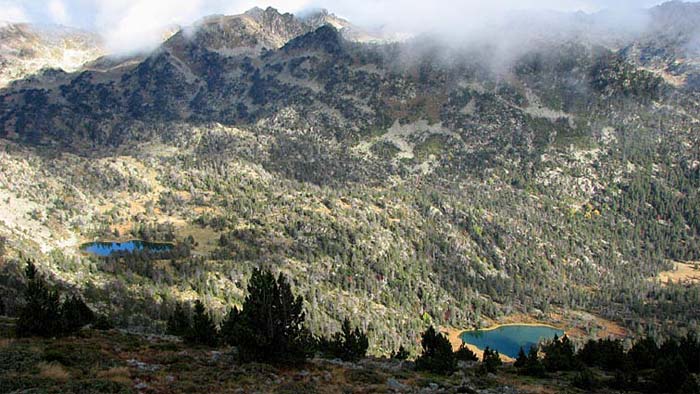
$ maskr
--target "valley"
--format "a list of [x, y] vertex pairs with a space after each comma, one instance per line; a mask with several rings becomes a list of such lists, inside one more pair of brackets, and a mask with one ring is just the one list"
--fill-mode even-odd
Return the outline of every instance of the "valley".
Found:
[[[695, 261], [700, 260], [700, 117], [697, 58], [687, 59], [678, 40], [696, 34], [700, 13], [697, 4], [673, 2], [651, 9], [655, 30], [616, 45], [620, 37], [550, 39], [513, 59], [505, 69], [492, 67], [492, 47], [446, 49], [428, 36], [399, 42], [374, 38], [327, 12], [297, 17], [271, 8], [208, 18], [167, 38], [154, 52], [130, 59], [84, 58], [84, 67], [27, 70], [3, 63], [3, 72], [14, 75], [0, 91], [0, 295], [8, 315], [20, 310], [24, 260], [33, 259], [56, 287], [81, 294], [89, 305], [126, 331], [161, 335], [178, 303], [201, 300], [219, 325], [231, 308], [243, 305], [251, 273], [261, 266], [289, 276], [295, 292], [303, 296], [309, 330], [316, 335], [338, 331], [345, 316], [368, 334], [370, 355], [387, 357], [403, 345], [413, 357], [420, 352], [419, 336], [429, 326], [443, 327], [456, 349], [461, 331], [510, 323], [544, 323], [563, 328], [579, 347], [589, 338], [634, 339], [648, 335], [660, 340], [698, 332], [700, 292]], [[81, 252], [81, 244], [132, 241], [172, 245], [167, 251], [93, 255]], [[684, 25], [668, 22], [663, 16], [679, 12], [691, 21]]]

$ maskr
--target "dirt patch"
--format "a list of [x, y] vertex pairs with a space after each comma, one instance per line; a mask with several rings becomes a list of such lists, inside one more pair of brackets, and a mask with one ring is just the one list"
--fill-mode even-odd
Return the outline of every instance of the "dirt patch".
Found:
[[695, 284], [700, 283], [700, 262], [683, 263], [677, 262], [674, 265], [674, 270], [662, 272], [658, 275], [658, 281], [665, 285], [669, 283], [690, 284]]

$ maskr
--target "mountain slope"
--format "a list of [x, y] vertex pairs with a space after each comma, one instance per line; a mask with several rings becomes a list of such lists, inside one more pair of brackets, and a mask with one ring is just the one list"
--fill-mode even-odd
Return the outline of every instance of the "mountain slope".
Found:
[[[297, 279], [295, 286], [308, 302], [306, 306], [314, 332], [333, 332], [342, 316], [351, 315], [370, 333], [374, 353], [389, 353], [401, 342], [412, 345], [426, 323], [463, 327], [516, 318], [539, 319], [576, 328], [582, 335], [607, 334], [605, 317], [635, 332], [655, 331], [660, 335], [697, 329], [699, 289], [657, 282], [654, 277], [671, 266], [670, 260], [700, 260], [699, 186], [698, 128], [700, 113], [694, 84], [675, 84], [632, 58], [630, 47], [646, 47], [641, 36], [618, 49], [584, 42], [554, 40], [520, 55], [506, 68], [494, 68], [490, 48], [446, 49], [426, 37], [399, 44], [370, 45], [348, 40], [324, 17], [302, 19], [267, 8], [236, 16], [207, 18], [194, 28], [181, 31], [144, 59], [133, 59], [120, 67], [98, 68], [21, 81], [0, 92], [2, 195], [8, 203], [0, 208], [11, 251], [3, 272], [3, 292], [11, 294], [18, 250], [44, 257], [57, 282], [80, 287], [95, 304], [115, 314], [125, 326], [147, 326], [155, 331], [175, 300], [201, 298], [219, 313], [244, 299], [245, 280], [254, 266], [268, 265]], [[176, 241], [184, 253], [167, 260], [153, 261], [147, 256], [102, 261], [79, 253], [80, 241], [132, 238]]]

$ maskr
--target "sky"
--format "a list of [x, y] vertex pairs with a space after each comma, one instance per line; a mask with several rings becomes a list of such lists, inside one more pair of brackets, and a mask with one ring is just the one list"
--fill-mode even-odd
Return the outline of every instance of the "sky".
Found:
[[624, 16], [628, 10], [652, 6], [662, 1], [655, 0], [422, 0], [241, 0], [0, 0], [0, 21], [11, 22], [28, 22], [46, 24], [57, 24], [95, 31], [103, 35], [109, 49], [117, 52], [149, 47], [158, 43], [165, 27], [175, 25], [186, 26], [206, 15], [217, 14], [237, 14], [256, 6], [263, 8], [271, 6], [281, 11], [297, 13], [316, 8], [324, 8], [362, 27], [381, 27], [403, 33], [419, 33], [435, 29], [465, 31], [466, 26], [483, 24], [486, 20], [496, 19], [509, 11], [529, 9], [551, 10], [571, 12], [576, 11], [593, 12], [604, 9], [616, 9]]

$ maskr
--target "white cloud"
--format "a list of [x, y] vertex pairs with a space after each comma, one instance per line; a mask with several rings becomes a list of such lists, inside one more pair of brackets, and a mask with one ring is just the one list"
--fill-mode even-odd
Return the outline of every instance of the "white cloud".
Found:
[[27, 22], [29, 19], [23, 7], [19, 5], [9, 1], [0, 1], [0, 22], [11, 22], [15, 23], [20, 22]]
[[70, 17], [67, 9], [65, 3], [61, 0], [50, 0], [48, 7], [48, 11], [53, 23], [67, 25], [70, 23]]
[[658, 0], [422, 0], [164, 0], [0, 0], [0, 19], [19, 21], [48, 22], [66, 24], [75, 23], [82, 27], [92, 28], [103, 34], [110, 48], [119, 52], [150, 49], [159, 43], [164, 28], [171, 25], [188, 25], [209, 14], [236, 14], [256, 6], [263, 8], [271, 6], [285, 12], [296, 12], [311, 8], [326, 8], [358, 25], [368, 27], [382, 27], [387, 31], [413, 32], [434, 32], [452, 35], [468, 34], [477, 27], [495, 23], [507, 12], [531, 8], [565, 11], [583, 10], [589, 12], [604, 8], [624, 8], [649, 6]]

